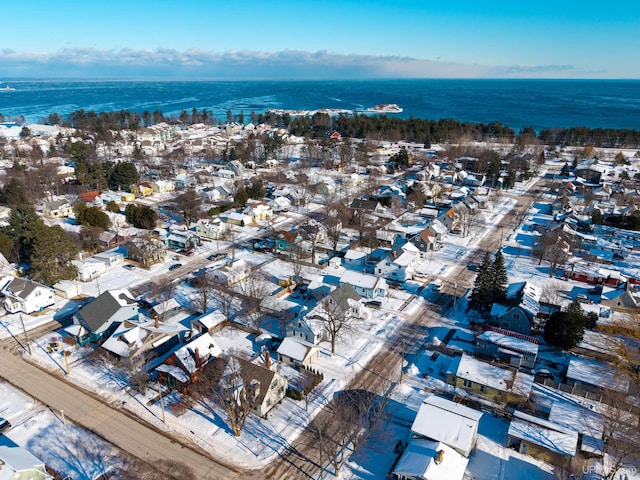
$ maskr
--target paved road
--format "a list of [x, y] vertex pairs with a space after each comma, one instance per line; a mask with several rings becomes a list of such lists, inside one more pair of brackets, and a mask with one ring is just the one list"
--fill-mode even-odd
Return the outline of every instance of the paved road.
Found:
[[63, 410], [66, 418], [97, 434], [119, 448], [148, 463], [155, 464], [162, 460], [177, 460], [190, 467], [198, 479], [233, 479], [238, 476], [238, 472], [215, 461], [205, 455], [170, 438], [148, 426], [135, 420], [127, 414], [111, 407], [66, 382], [59, 376], [46, 372], [15, 355], [5, 348], [0, 348], [0, 364], [5, 365], [0, 372], [0, 377], [57, 411]]

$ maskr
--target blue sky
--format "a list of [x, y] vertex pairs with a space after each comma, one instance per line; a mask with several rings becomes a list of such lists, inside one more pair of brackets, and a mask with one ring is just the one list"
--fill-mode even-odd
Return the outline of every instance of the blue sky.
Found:
[[640, 2], [636, 0], [614, 0], [607, 2], [560, 0], [467, 1], [353, 0], [260, 1], [168, 0], [49, 1], [31, 0], [27, 3], [5, 1], [0, 9], [0, 79], [31, 77], [119, 77], [243, 79], [266, 78], [435, 78], [439, 77], [476, 78], [640, 78]]

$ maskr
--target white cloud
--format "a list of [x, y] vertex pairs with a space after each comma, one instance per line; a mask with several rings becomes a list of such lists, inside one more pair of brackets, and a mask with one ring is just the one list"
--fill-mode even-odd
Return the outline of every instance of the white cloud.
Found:
[[313, 52], [290, 50], [267, 52], [240, 50], [221, 53], [196, 49], [181, 51], [165, 48], [150, 50], [106, 50], [87, 48], [65, 48], [54, 53], [20, 52], [8, 49], [0, 50], [0, 77], [26, 76], [31, 77], [155, 77], [175, 78], [186, 77], [248, 79], [334, 79], [357, 78], [426, 78], [449, 77], [463, 78], [539, 76], [574, 76], [577, 72], [569, 65], [517, 66], [495, 66], [469, 65], [396, 56], [380, 56], [349, 54], [336, 54], [321, 50]]

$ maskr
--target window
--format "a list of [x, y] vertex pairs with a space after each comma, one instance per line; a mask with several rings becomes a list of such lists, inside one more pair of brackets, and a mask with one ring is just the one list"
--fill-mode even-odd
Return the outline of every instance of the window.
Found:
[[509, 326], [509, 322], [504, 321], [501, 323], [501, 327], [504, 328], [508, 328]]
[[486, 389], [485, 385], [481, 385], [480, 388], [480, 392], [484, 393]]
[[518, 319], [520, 318], [520, 314], [516, 313], [513, 313], [513, 317], [514, 319]]
[[473, 384], [470, 380], [465, 380], [467, 379], [463, 380], [463, 386], [469, 388], [471, 388]]

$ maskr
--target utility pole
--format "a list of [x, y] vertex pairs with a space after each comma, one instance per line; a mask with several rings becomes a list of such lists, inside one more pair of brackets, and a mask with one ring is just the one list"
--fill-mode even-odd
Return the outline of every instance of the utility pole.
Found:
[[62, 353], [64, 357], [65, 361], [66, 371], [67, 375], [70, 374], [70, 370], [68, 360], [68, 352], [65, 350], [63, 350]]
[[160, 385], [158, 385], [158, 391], [160, 398], [160, 402], [162, 414], [162, 420], [165, 425], [166, 423], [165, 413], [163, 401], [162, 392], [160, 388]]
[[401, 345], [401, 354], [400, 373], [400, 383], [402, 383], [403, 379], [403, 368], [405, 353], [405, 347], [404, 340], [402, 340]]
[[455, 313], [457, 297], [457, 282], [454, 282], [454, 294], [453, 305], [453, 309], [454, 313]]
[[20, 319], [24, 335], [25, 339], [25, 341], [29, 355], [31, 355], [32, 354], [27, 333], [23, 319], [23, 317], [21, 313], [20, 315]]

